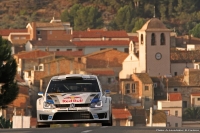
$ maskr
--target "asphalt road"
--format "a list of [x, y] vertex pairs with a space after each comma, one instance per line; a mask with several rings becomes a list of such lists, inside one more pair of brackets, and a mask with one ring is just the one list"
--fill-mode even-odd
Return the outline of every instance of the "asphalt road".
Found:
[[198, 133], [200, 132], [200, 128], [162, 128], [164, 127], [160, 128], [152, 127], [153, 128], [145, 127], [118, 127], [112, 126], [114, 127], [76, 127], [58, 128], [39, 128], [21, 129], [0, 129], [0, 133], [159, 133], [157, 132], [166, 133], [176, 133], [178, 132], [183, 133], [181, 132], [190, 133]]

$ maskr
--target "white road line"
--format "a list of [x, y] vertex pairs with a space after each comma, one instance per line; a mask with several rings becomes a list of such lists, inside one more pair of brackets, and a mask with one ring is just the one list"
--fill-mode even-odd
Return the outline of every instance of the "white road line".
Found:
[[93, 131], [91, 130], [87, 130], [85, 131], [80, 132], [82, 133], [87, 133]]
[[109, 126], [103, 126], [100, 128], [107, 128]]

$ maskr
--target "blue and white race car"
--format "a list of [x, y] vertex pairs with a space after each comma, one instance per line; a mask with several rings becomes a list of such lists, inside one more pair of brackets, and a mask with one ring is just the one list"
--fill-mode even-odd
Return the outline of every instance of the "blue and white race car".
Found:
[[37, 117], [38, 127], [50, 127], [50, 124], [55, 124], [78, 123], [102, 123], [102, 126], [112, 126], [112, 118], [111, 97], [106, 96], [106, 93], [103, 93], [100, 83], [96, 75], [92, 75], [72, 74], [63, 75], [57, 76], [52, 77], [50, 81], [44, 94], [41, 92], [37, 94], [42, 97], [37, 99]]

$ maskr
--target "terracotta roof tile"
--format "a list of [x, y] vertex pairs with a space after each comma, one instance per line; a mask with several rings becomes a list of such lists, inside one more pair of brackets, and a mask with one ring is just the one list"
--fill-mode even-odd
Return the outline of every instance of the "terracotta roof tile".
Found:
[[130, 41], [115, 40], [113, 41], [74, 41], [73, 43], [77, 46], [84, 46], [82, 47], [87, 46], [96, 46], [94, 47], [99, 46], [127, 46], [128, 48], [129, 44]]
[[169, 93], [169, 101], [178, 101], [182, 100], [182, 98], [181, 93]]
[[0, 31], [0, 35], [3, 36], [9, 36], [10, 33], [22, 33], [27, 32], [27, 29], [1, 29]]
[[128, 38], [128, 36], [126, 32], [127, 31], [109, 31], [101, 30], [95, 31], [97, 30], [92, 30], [88, 31], [73, 31], [73, 38], [103, 38], [101, 37], [110, 38]]
[[123, 109], [112, 109], [112, 114], [114, 119], [129, 119], [127, 118], [132, 117], [131, 113], [127, 110]]
[[136, 74], [138, 78], [145, 84], [153, 84], [153, 82], [150, 77], [147, 73], [135, 73], [135, 76]]
[[29, 93], [29, 87], [27, 86], [23, 86], [19, 85], [18, 88], [19, 86], [19, 93], [22, 94], [27, 95], [28, 97]]
[[52, 52], [50, 53], [55, 53], [55, 56], [63, 56], [76, 57], [80, 57], [84, 55], [83, 51], [54, 51], [56, 52]]
[[[178, 76], [170, 77], [168, 79], [168, 86], [170, 87], [174, 87], [187, 86], [187, 83], [182, 79], [185, 78], [181, 75], [182, 76]], [[163, 82], [166, 87], [167, 85], [167, 79], [165, 78], [163, 78]]]
[[200, 62], [200, 51], [171, 51], [171, 56], [170, 54], [171, 62], [174, 63], [187, 63], [185, 62], [189, 63], [192, 63], [193, 60], [197, 61], [195, 62]]
[[136, 36], [129, 36], [130, 40], [132, 40], [134, 42], [139, 42], [138, 37]]
[[30, 59], [43, 57], [51, 55], [54, 55], [52, 53], [44, 51], [38, 50], [33, 50], [35, 51], [31, 51], [27, 52], [26, 50], [26, 52], [24, 51], [14, 55], [18, 57], [18, 58], [25, 59]]
[[39, 40], [33, 40], [35, 41], [30, 41], [30, 43], [34, 46], [75, 46], [72, 42], [65, 40], [43, 40], [37, 41]]
[[191, 96], [200, 96], [200, 93], [198, 92], [196, 93], [191, 93]]

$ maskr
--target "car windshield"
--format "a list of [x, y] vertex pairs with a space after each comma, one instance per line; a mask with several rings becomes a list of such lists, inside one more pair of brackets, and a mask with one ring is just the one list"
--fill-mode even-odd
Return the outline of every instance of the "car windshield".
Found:
[[51, 80], [51, 81], [48, 88], [47, 93], [60, 93], [77, 92], [100, 92], [100, 90], [96, 79], [86, 79], [88, 80], [80, 79], [76, 80], [72, 79], [65, 79], [63, 80], [57, 79], [55, 80]]

